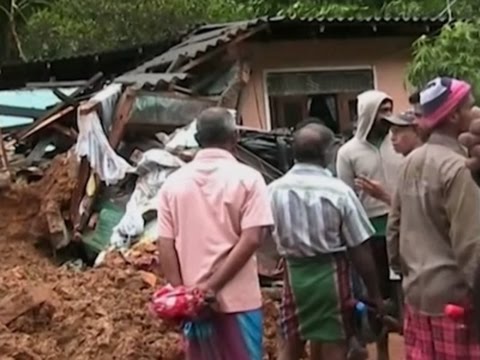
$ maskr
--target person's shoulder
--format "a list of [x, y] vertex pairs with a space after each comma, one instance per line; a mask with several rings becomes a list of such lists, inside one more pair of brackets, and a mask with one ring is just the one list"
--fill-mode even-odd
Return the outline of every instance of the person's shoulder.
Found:
[[191, 163], [187, 163], [181, 167], [176, 170], [167, 177], [162, 187], [163, 188], [169, 189], [173, 189], [178, 185], [191, 177], [191, 169], [192, 165]]
[[346, 156], [350, 155], [350, 152], [355, 149], [359, 142], [358, 141], [355, 137], [353, 137], [344, 143], [340, 145], [339, 143], [338, 146], [338, 156]]
[[352, 195], [350, 194], [355, 194], [351, 187], [347, 185], [344, 181], [338, 178], [333, 176], [323, 177], [320, 182], [316, 186], [316, 187], [320, 193], [325, 194], [329, 194], [329, 196], [334, 196], [339, 198], [348, 197]]
[[230, 166], [222, 168], [223, 175], [229, 182], [237, 184], [243, 188], [248, 191], [252, 191], [259, 187], [266, 187], [265, 181], [261, 173], [255, 169], [249, 166], [244, 164], [237, 161], [237, 162], [230, 164]]
[[270, 193], [275, 192], [283, 188], [286, 183], [287, 178], [286, 175], [284, 175], [276, 179], [268, 184], [268, 189]]

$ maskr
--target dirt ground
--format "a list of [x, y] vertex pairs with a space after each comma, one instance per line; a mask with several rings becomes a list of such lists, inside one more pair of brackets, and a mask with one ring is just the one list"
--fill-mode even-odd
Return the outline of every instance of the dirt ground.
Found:
[[[105, 266], [82, 272], [76, 272], [66, 268], [60, 268], [53, 264], [39, 239], [44, 221], [42, 212], [44, 208], [40, 195], [52, 192], [59, 195], [72, 188], [72, 183], [62, 178], [60, 162], [54, 176], [32, 188], [19, 187], [7, 192], [0, 192], [0, 359], [11, 360], [93, 360], [122, 359], [148, 360], [152, 359], [177, 360], [183, 359], [181, 338], [178, 329], [153, 317], [147, 306], [154, 287], [162, 283], [161, 277], [155, 274], [156, 284], [152, 284], [156, 255], [154, 247], [139, 248], [131, 252], [128, 264], [122, 257], [115, 255], [108, 258]], [[266, 351], [265, 359], [275, 359], [276, 337], [275, 328], [276, 306], [271, 299], [265, 298], [266, 325], [264, 334]], [[401, 339], [397, 337], [390, 341], [394, 360], [403, 359]], [[29, 298], [28, 294], [33, 291], [35, 296]], [[29, 301], [37, 306], [28, 306]]]

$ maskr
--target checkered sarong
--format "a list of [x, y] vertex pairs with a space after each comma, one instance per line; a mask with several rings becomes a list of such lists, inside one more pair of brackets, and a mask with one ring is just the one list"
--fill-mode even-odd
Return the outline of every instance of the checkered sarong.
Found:
[[405, 310], [404, 333], [406, 356], [406, 360], [461, 360], [480, 359], [480, 342], [477, 337], [469, 317], [458, 320], [453, 320], [444, 316], [432, 317], [417, 312], [406, 304]]

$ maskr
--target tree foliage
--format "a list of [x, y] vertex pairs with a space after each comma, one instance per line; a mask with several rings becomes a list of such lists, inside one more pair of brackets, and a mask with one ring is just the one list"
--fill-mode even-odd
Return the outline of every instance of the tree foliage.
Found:
[[441, 73], [465, 78], [480, 85], [476, 70], [480, 62], [480, 55], [475, 53], [480, 41], [479, 23], [477, 11], [480, 6], [480, 0], [452, 0], [450, 9], [446, 9], [446, 0], [236, 0], [140, 0], [0, 0], [0, 59], [22, 58], [24, 52], [27, 59], [42, 59], [76, 55], [153, 42], [172, 37], [194, 25], [210, 22], [221, 22], [266, 16], [283, 15], [293, 17], [351, 17], [384, 16], [399, 17], [451, 15], [456, 18], [468, 18], [473, 20], [467, 22], [463, 21], [448, 26], [436, 37], [422, 37], [416, 41], [413, 48], [414, 58], [409, 68], [408, 79], [416, 86]]
[[140, 1], [122, 0], [56, 0], [54, 6], [36, 13], [29, 20], [23, 32], [24, 45], [29, 57], [39, 59], [66, 56], [154, 42], [171, 37], [196, 23], [214, 20], [220, 17], [226, 21], [234, 19], [222, 10], [229, 5], [230, 0], [217, 1], [213, 0], [144, 0]]
[[3, 46], [0, 45], [0, 58], [5, 58], [18, 57], [25, 61], [26, 58], [23, 49], [21, 40], [17, 29], [26, 22], [28, 17], [36, 11], [49, 5], [49, 0], [0, 0], [0, 42]]
[[475, 21], [463, 22], [461, 21], [445, 27], [438, 36], [429, 38], [425, 36], [421, 37], [414, 44], [414, 58], [410, 65], [408, 72], [408, 79], [411, 84], [418, 87], [423, 85], [432, 78], [436, 76], [451, 76], [467, 80], [473, 84], [476, 89], [480, 90], [480, 74], [478, 70], [480, 67], [480, 57], [478, 51], [480, 44], [480, 21]]

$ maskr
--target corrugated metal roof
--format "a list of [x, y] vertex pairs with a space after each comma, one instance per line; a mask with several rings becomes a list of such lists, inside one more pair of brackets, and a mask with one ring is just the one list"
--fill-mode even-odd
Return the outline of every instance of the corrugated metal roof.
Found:
[[311, 24], [316, 25], [340, 24], [353, 25], [381, 24], [392, 25], [410, 25], [419, 24], [439, 26], [448, 22], [447, 17], [380, 17], [376, 16], [366, 17], [321, 17], [317, 18], [309, 17], [294, 17], [279, 16], [268, 18], [259, 18], [250, 20], [219, 24], [210, 24], [199, 27], [184, 38], [182, 42], [176, 45], [157, 57], [145, 63], [116, 80], [121, 82], [140, 83], [154, 85], [160, 81], [168, 83], [174, 80], [183, 80], [187, 74], [182, 74], [178, 77], [179, 74], [170, 74], [148, 73], [160, 66], [166, 66], [176, 61], [179, 57], [183, 56], [187, 59], [193, 59], [221, 45], [229, 43], [241, 35], [252, 29], [265, 24], [276, 25], [288, 24], [297, 25]]
[[297, 23], [337, 24], [366, 24], [370, 23], [396, 24], [441, 24], [449, 22], [447, 17], [381, 17], [377, 16], [365, 17], [321, 17], [317, 18], [309, 17], [294, 17], [279, 16], [268, 18], [259, 18], [251, 20], [234, 22], [221, 24], [212, 24], [201, 26], [189, 35], [180, 43], [159, 56], [145, 63], [133, 71], [137, 73], [143, 73], [155, 67], [173, 62], [180, 56], [187, 58], [194, 58], [222, 44], [228, 43], [244, 32], [262, 24]]
[[347, 24], [352, 23], [376, 23], [405, 24], [429, 24], [448, 23], [448, 17], [432, 17], [422, 16], [418, 17], [414, 16], [410, 17], [404, 16], [370, 16], [366, 17], [362, 16], [340, 17], [296, 17], [278, 16], [276, 17], [269, 18], [269, 23], [289, 22], [322, 23], [326, 24], [339, 23], [343, 23]]
[[235, 39], [239, 35], [254, 27], [267, 22], [264, 18], [232, 23], [223, 25], [223, 26], [211, 29], [207, 27], [200, 27], [189, 35], [179, 44], [173, 47], [166, 52], [137, 68], [132, 72], [139, 73], [145, 73], [150, 69], [161, 65], [168, 64], [174, 61], [180, 56], [187, 58], [194, 58], [216, 47], [229, 42]]
[[147, 85], [152, 86], [156, 86], [160, 83], [166, 83], [168, 84], [174, 81], [181, 81], [186, 79], [189, 75], [185, 73], [127, 73], [115, 79], [115, 82], [120, 83], [131, 85], [135, 84], [137, 86], [142, 87]]

